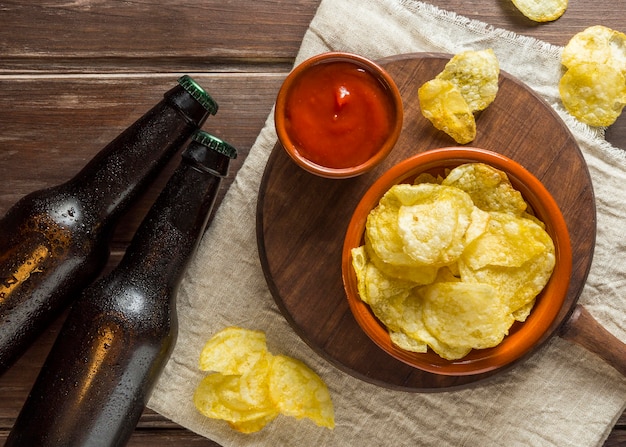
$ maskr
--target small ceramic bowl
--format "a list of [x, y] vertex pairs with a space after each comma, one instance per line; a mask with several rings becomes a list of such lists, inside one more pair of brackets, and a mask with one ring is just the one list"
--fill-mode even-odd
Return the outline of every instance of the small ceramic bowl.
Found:
[[356, 176], [368, 171], [378, 164], [389, 154], [399, 137], [403, 121], [403, 106], [399, 90], [391, 77], [381, 66], [359, 55], [340, 52], [331, 52], [318, 55], [306, 60], [294, 68], [285, 80], [278, 94], [275, 109], [275, 124], [279, 142], [295, 163], [310, 173], [327, 178], [347, 178]]
[[[556, 202], [540, 181], [518, 163], [502, 155], [482, 149], [465, 147], [436, 149], [421, 153], [394, 166], [379, 178], [364, 195], [354, 212], [347, 230], [342, 253], [342, 270], [344, 286], [350, 308], [359, 325], [372, 341], [392, 356], [416, 368], [433, 373], [447, 375], [468, 375], [485, 373], [506, 366], [526, 355], [545, 339], [547, 333], [560, 311], [567, 294], [572, 268], [572, 256], [569, 235], [565, 221]], [[358, 295], [356, 277], [351, 261], [351, 249], [362, 245], [366, 219], [370, 211], [376, 207], [381, 197], [395, 184], [412, 181], [418, 174], [428, 172], [441, 175], [446, 168], [453, 168], [466, 162], [481, 162], [506, 172], [512, 184], [523, 196], [538, 218], [545, 223], [547, 230], [554, 242], [556, 254], [556, 264], [551, 278], [538, 297], [531, 313], [524, 323], [514, 323], [509, 333], [497, 347], [479, 350], [473, 350], [464, 358], [453, 361], [445, 360], [430, 350], [426, 353], [416, 353], [403, 350], [392, 344], [387, 330], [375, 317]]]

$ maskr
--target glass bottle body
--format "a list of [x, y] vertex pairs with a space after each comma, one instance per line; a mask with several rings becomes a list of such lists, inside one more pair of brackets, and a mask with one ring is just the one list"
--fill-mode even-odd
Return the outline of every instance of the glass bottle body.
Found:
[[75, 302], [44, 365], [7, 441], [6, 446], [118, 446], [125, 445], [145, 407], [151, 392], [173, 349], [178, 332], [175, 299], [179, 285], [207, 224], [224, 171], [216, 172], [198, 164], [196, 158], [188, 156], [188, 149], [183, 155], [184, 160], [175, 172], [137, 231], [120, 264], [109, 274], [88, 287]]
[[9, 209], [4, 218], [0, 219], [0, 375], [11, 366], [43, 330], [69, 303], [69, 299], [89, 284], [105, 266], [109, 255], [108, 246], [114, 223], [157, 175], [167, 162], [205, 121], [211, 111], [193, 96], [181, 83], [165, 94], [163, 99], [103, 149], [75, 176], [66, 183], [28, 194]]

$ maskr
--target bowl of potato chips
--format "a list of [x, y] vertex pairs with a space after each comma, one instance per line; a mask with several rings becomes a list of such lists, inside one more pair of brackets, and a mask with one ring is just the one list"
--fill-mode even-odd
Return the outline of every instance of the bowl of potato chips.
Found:
[[451, 147], [424, 151], [398, 164], [385, 173], [368, 189], [355, 209], [346, 233], [342, 254], [342, 271], [344, 287], [350, 308], [358, 324], [371, 340], [393, 357], [421, 370], [442, 375], [468, 375], [485, 373], [511, 364], [528, 354], [547, 339], [566, 298], [572, 267], [572, 255], [567, 225], [556, 202], [541, 182], [517, 162], [495, 152], [471, 147]]

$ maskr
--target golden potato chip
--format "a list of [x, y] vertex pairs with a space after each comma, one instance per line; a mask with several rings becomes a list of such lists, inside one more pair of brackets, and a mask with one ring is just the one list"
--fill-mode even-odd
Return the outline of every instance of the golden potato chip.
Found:
[[[220, 372], [211, 373], [202, 380], [197, 387], [193, 397], [193, 402], [199, 412], [208, 417], [227, 421], [230, 427], [243, 433], [252, 433], [260, 430], [281, 413], [299, 418], [306, 417], [313, 419], [318, 425], [333, 428], [334, 424], [334, 410], [327, 387], [319, 377], [301, 362], [285, 356], [274, 356], [265, 349], [265, 333], [236, 327], [229, 327], [217, 333], [207, 343], [202, 363], [207, 362], [211, 371], [217, 364], [219, 369], [226, 371], [237, 370], [236, 374]], [[235, 357], [237, 361], [231, 361], [231, 355]]]
[[526, 304], [521, 307], [513, 312], [512, 314], [515, 320], [520, 322], [524, 322], [530, 314], [531, 311], [535, 304], [536, 300], [534, 298]]
[[467, 163], [456, 167], [450, 171], [441, 184], [456, 187], [468, 193], [477, 207], [484, 211], [496, 211], [509, 212], [519, 216], [526, 211], [527, 205], [520, 192], [514, 189], [506, 173], [483, 163]]
[[240, 421], [236, 422], [228, 421], [229, 426], [234, 429], [242, 433], [248, 434], [257, 432], [263, 429], [266, 425], [277, 417], [279, 413], [278, 412], [274, 412], [258, 417], [259, 418], [244, 421]]
[[422, 265], [415, 263], [412, 265], [405, 265], [391, 264], [384, 261], [379, 258], [371, 247], [371, 243], [369, 242], [369, 238], [365, 237], [365, 251], [370, 262], [385, 275], [391, 278], [401, 279], [409, 281], [414, 285], [424, 285], [432, 283], [437, 275], [438, 270], [437, 266]]
[[467, 103], [471, 112], [483, 110], [495, 100], [498, 90], [498, 81], [500, 69], [498, 60], [492, 48], [487, 50], [474, 51], [470, 50], [459, 53], [453, 56], [447, 64], [442, 72], [438, 74], [436, 78], [452, 82], [461, 94]]
[[467, 246], [462, 255], [464, 261], [471, 268], [475, 270], [487, 266], [520, 267], [528, 261], [553, 247], [552, 240], [544, 230], [532, 220], [505, 213], [492, 212], [486, 231]]
[[428, 330], [438, 339], [444, 343], [451, 346], [480, 349], [496, 346], [500, 343], [508, 331], [513, 322], [513, 318], [506, 305], [502, 302], [496, 289], [488, 284], [469, 284], [460, 282], [436, 283], [426, 287], [424, 293], [423, 316], [424, 322]]
[[403, 317], [398, 323], [402, 332], [417, 342], [425, 344], [441, 357], [448, 360], [455, 360], [465, 357], [472, 349], [465, 346], [456, 346], [450, 345], [436, 337], [431, 333], [425, 324], [423, 316], [423, 302], [424, 300], [423, 293], [429, 285], [419, 289], [415, 292], [405, 299]]
[[210, 418], [226, 420], [226, 421], [239, 423], [254, 420], [279, 413], [272, 405], [265, 405], [261, 407], [256, 407], [252, 406], [241, 397], [240, 388], [240, 376], [217, 373], [212, 373], [205, 377], [199, 384], [195, 391], [193, 400], [196, 407], [202, 414]]
[[561, 61], [564, 66], [568, 68], [585, 63], [596, 63], [613, 66], [626, 75], [626, 34], [601, 25], [596, 25], [588, 28], [574, 35], [563, 49], [561, 57]]
[[553, 247], [531, 259], [519, 267], [488, 266], [475, 270], [466, 265], [463, 261], [459, 261], [461, 276], [464, 282], [490, 284], [499, 291], [504, 302], [508, 305], [511, 312], [516, 312], [529, 303], [538, 295], [548, 282], [556, 261]]
[[626, 104], [626, 78], [621, 71], [612, 66], [599, 63], [582, 63], [573, 66], [566, 71], [559, 83], [559, 90], [562, 102], [568, 112], [582, 122], [594, 126], [609, 126], [615, 122]]
[[544, 22], [553, 21], [561, 17], [567, 8], [568, 4], [568, 0], [512, 0], [512, 2], [523, 15], [532, 20], [538, 22]]
[[242, 374], [250, 369], [267, 351], [265, 334], [261, 331], [254, 331], [237, 327], [227, 327], [214, 335], [211, 339], [207, 341], [201, 352], [199, 362], [199, 368], [204, 371], [213, 371], [225, 374]]
[[418, 201], [409, 206], [401, 206], [398, 211], [397, 223], [398, 233], [402, 241], [403, 250], [412, 259], [419, 263], [434, 266], [442, 266], [455, 261], [463, 251], [465, 244], [464, 236], [471, 222], [471, 217], [474, 206], [469, 195], [458, 189], [440, 185], [422, 184], [413, 186], [414, 189], [429, 186], [430, 193], [421, 195]]
[[432, 123], [435, 128], [444, 132], [453, 138], [458, 144], [466, 144], [474, 140], [476, 136], [476, 124], [474, 116], [470, 107], [461, 93], [451, 81], [436, 78], [425, 83], [418, 89], [418, 96], [422, 115]]
[[328, 388], [319, 376], [301, 361], [282, 355], [274, 355], [270, 372], [269, 391], [271, 400], [281, 413], [300, 419], [305, 417], [314, 421], [318, 426], [334, 428], [334, 411]]
[[421, 353], [426, 353], [428, 349], [428, 345], [424, 342], [411, 337], [403, 332], [399, 331], [390, 331], [390, 338], [392, 343], [402, 349], [407, 351]]

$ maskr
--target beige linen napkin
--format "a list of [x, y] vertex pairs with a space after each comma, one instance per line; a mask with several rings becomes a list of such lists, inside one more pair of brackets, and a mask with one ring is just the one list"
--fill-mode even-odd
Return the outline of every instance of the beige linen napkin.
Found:
[[[266, 161], [276, 139], [270, 110], [269, 118], [215, 217], [186, 276], [178, 298], [180, 330], [177, 346], [152, 396], [149, 407], [179, 423], [226, 446], [436, 446], [600, 446], [626, 405], [626, 380], [585, 350], [556, 337], [527, 361], [495, 379], [465, 390], [428, 394], [393, 391], [361, 381], [334, 368], [300, 340], [277, 309], [265, 282], [258, 257], [255, 233], [255, 211], [258, 188]], [[561, 70], [559, 59], [561, 48], [479, 23], [416, 1], [386, 0], [323, 0], [305, 36], [297, 62], [317, 53], [332, 50], [346, 50], [374, 58], [415, 51], [456, 52], [468, 49], [493, 48], [504, 70], [519, 78], [543, 96], [564, 118], [579, 142], [590, 169], [598, 206], [597, 248], [588, 281], [580, 300], [607, 329], [626, 342], [626, 195], [622, 189], [626, 182], [626, 155], [603, 140], [602, 131], [584, 126], [569, 118], [559, 103], [557, 85]], [[212, 334], [230, 324], [266, 331], [270, 351], [300, 358], [321, 375], [329, 387], [335, 405], [336, 427], [333, 431], [315, 426], [312, 422], [281, 416], [259, 433], [246, 436], [232, 431], [225, 422], [206, 419], [195, 410], [191, 396], [204, 373], [197, 370], [197, 359], [202, 346]]]

